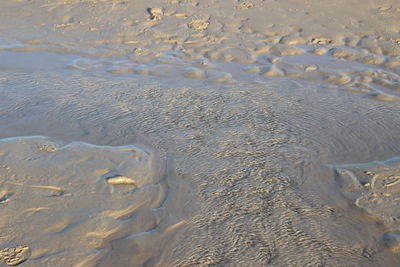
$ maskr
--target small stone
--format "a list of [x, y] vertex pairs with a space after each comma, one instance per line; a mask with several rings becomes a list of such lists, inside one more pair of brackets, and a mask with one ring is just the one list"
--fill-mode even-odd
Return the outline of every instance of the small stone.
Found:
[[126, 185], [131, 185], [135, 184], [135, 180], [132, 179], [124, 176], [118, 175], [107, 178], [106, 180], [108, 184], [117, 185], [125, 184]]
[[306, 72], [310, 72], [317, 71], [319, 69], [318, 65], [314, 65], [315, 64], [311, 65], [308, 65], [304, 67], [304, 69]]

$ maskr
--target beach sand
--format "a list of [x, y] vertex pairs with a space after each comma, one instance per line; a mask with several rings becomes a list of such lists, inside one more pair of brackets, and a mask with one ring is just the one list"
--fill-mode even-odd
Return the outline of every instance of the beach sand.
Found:
[[367, 266], [400, 266], [400, 116], [400, 3], [394, 0], [368, 1], [262, 0], [236, 1], [152, 0], [148, 1], [126, 0], [3, 0], [0, 4], [0, 216], [0, 265], [9, 266]]

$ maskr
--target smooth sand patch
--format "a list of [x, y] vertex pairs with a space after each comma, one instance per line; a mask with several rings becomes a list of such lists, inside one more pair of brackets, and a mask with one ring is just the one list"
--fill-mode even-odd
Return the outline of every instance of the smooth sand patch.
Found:
[[[0, 259], [8, 265], [17, 265], [27, 260], [34, 265], [50, 257], [52, 262], [59, 260], [67, 260], [68, 264], [77, 264], [81, 262], [93, 265], [96, 261], [89, 262], [86, 258], [91, 259], [94, 254], [98, 259], [112, 251], [111, 242], [134, 235], [138, 236], [156, 228], [165, 228], [162, 224], [165, 202], [173, 196], [169, 192], [164, 164], [158, 157], [155, 151], [143, 146], [128, 146], [118, 147], [89, 145], [85, 143], [68, 143], [57, 141], [44, 137], [21, 137], [0, 140], [1, 150], [5, 152], [1, 159], [1, 207], [3, 216], [0, 222], [4, 234]], [[143, 250], [143, 256], [136, 253], [136, 258], [151, 258], [151, 248], [139, 245]], [[15, 243], [25, 244], [13, 247]]]

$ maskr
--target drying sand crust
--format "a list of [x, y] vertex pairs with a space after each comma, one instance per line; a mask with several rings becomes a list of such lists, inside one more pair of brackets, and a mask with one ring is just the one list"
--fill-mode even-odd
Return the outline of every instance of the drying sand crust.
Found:
[[0, 265], [45, 266], [400, 266], [400, 238], [400, 134], [400, 2], [393, 0], [283, 1], [261, 0], [198, 1], [192, 0], [55, 0], [51, 1], [3, 0], [0, 4], [0, 247]]

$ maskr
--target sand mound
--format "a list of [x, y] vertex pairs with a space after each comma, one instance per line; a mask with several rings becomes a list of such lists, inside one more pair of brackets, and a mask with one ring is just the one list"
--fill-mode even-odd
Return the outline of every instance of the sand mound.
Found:
[[[178, 80], [193, 79], [209, 83], [221, 82], [231, 84], [241, 80], [249, 81], [291, 77], [317, 83], [322, 87], [334, 88], [350, 93], [359, 92], [380, 101], [400, 101], [400, 73], [400, 44], [398, 15], [400, 7], [396, 1], [387, 0], [382, 3], [371, 2], [360, 4], [342, 0], [333, 5], [314, 3], [306, 6], [302, 0], [296, 0], [289, 3], [257, 1], [239, 1], [235, 3], [206, 1], [153, 1], [149, 2], [133, 1], [64, 1], [56, 0], [49, 3], [43, 0], [33, 2], [26, 0], [6, 0], [2, 6], [6, 14], [0, 17], [0, 24], [4, 26], [0, 31], [0, 51], [15, 52], [45, 52], [80, 55], [64, 65], [71, 70], [88, 72], [100, 69], [118, 76], [146, 75], [173, 78]], [[205, 70], [190, 70], [197, 65], [196, 61], [211, 61], [217, 68], [218, 74]], [[11, 55], [11, 62], [0, 65], [15, 66], [15, 55]], [[43, 55], [38, 58], [30, 59], [28, 65], [35, 61], [37, 65]], [[244, 68], [253, 70], [251, 74], [239, 70]], [[310, 73], [310, 64], [315, 71]], [[214, 76], [229, 77], [219, 79]], [[255, 70], [261, 65], [261, 71]], [[378, 77], [371, 72], [379, 73]], [[231, 63], [228, 69], [226, 63]], [[349, 10], [356, 10], [348, 14]]]

